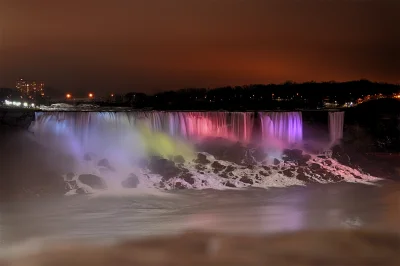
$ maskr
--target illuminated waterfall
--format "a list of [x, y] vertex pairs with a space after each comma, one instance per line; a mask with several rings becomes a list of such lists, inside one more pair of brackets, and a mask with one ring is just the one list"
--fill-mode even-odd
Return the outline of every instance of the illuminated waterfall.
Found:
[[331, 142], [335, 142], [343, 138], [344, 115], [344, 112], [329, 112], [329, 129]]

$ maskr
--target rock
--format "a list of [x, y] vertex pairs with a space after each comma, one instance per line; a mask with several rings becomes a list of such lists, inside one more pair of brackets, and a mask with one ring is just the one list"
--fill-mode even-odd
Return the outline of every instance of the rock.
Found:
[[219, 161], [215, 161], [211, 164], [211, 168], [212, 166], [215, 170], [220, 171], [224, 170], [226, 167], [218, 162]]
[[206, 169], [206, 167], [200, 164], [196, 164], [198, 165], [195, 165], [195, 169], [199, 171], [199, 173], [205, 174], [204, 173], [204, 172]]
[[138, 177], [134, 174], [130, 174], [128, 178], [121, 183], [122, 187], [127, 188], [136, 188], [140, 182]]
[[305, 163], [311, 159], [311, 155], [307, 154], [303, 154], [303, 157], [302, 155], [303, 159], [301, 161]]
[[228, 161], [233, 162], [239, 165], [242, 165], [244, 161], [249, 164], [251, 163], [255, 163], [251, 160], [248, 159], [246, 155], [247, 149], [238, 142], [238, 143], [227, 148], [224, 153], [222, 157], [222, 159]]
[[229, 173], [230, 173], [236, 170], [236, 168], [234, 166], [228, 165], [225, 170], [224, 172]]
[[234, 175], [230, 172], [231, 173], [223, 172], [218, 175], [221, 177], [227, 179], [229, 179], [229, 175], [230, 176]]
[[288, 177], [294, 177], [294, 173], [290, 170], [292, 169], [287, 169], [283, 171], [283, 174]]
[[344, 178], [340, 176], [335, 175], [331, 173], [328, 172], [323, 175], [323, 179], [329, 181], [334, 182], [338, 182], [343, 180]]
[[196, 163], [206, 165], [204, 164], [208, 164], [211, 162], [207, 159], [206, 155], [199, 153], [197, 155], [197, 159], [195, 161]]
[[307, 154], [304, 154], [303, 156], [303, 151], [298, 149], [292, 149], [294, 150], [286, 149], [283, 152], [283, 157], [285, 162], [288, 161], [295, 162], [300, 166], [305, 166], [307, 165], [307, 161], [311, 159], [311, 156]]
[[300, 169], [297, 171], [298, 173], [296, 177], [296, 179], [300, 180], [304, 182], [308, 182], [309, 181], [309, 177], [306, 176], [304, 170], [302, 169]]
[[192, 185], [195, 183], [195, 179], [194, 179], [192, 174], [188, 173], [185, 173], [183, 174], [179, 177], [189, 184]]
[[276, 158], [274, 158], [273, 164], [275, 165], [279, 165], [280, 163], [280, 161]]
[[268, 172], [260, 171], [259, 174], [264, 176], [268, 176], [269, 175]]
[[180, 182], [179, 181], [175, 183], [174, 186], [175, 189], [186, 189], [186, 186]]
[[184, 164], [185, 162], [185, 160], [183, 156], [182, 155], [178, 155], [174, 157], [173, 160], [174, 162], [180, 164]]
[[220, 159], [222, 158], [228, 146], [232, 145], [232, 143], [222, 138], [216, 138], [212, 139], [208, 139], [199, 145], [197, 145], [197, 149], [208, 153], [214, 156], [215, 158]]
[[115, 171], [115, 168], [113, 168], [107, 159], [101, 159], [98, 163], [97, 165], [101, 167], [103, 167], [109, 169], [111, 171]]
[[225, 186], [233, 188], [236, 188], [235, 184], [231, 183], [233, 182], [228, 181], [225, 185]]
[[168, 181], [172, 178], [179, 176], [182, 172], [182, 170], [177, 167], [174, 162], [157, 156], [152, 156], [150, 159], [149, 168], [152, 173], [158, 174], [162, 176], [164, 181]]
[[285, 149], [283, 152], [283, 156], [285, 159], [285, 161], [296, 161], [300, 159], [302, 159], [302, 151], [298, 149], [292, 149], [294, 150], [289, 149]]
[[[243, 177], [238, 181], [240, 181], [244, 183], [252, 185], [254, 182], [253, 180], [247, 177]], [[257, 179], [257, 176], [256, 177]]]
[[84, 175], [80, 175], [78, 178], [80, 182], [89, 186], [94, 189], [106, 189], [107, 187], [106, 183], [105, 182], [102, 178], [95, 175], [89, 174], [82, 174]]
[[310, 168], [311, 169], [315, 171], [321, 170], [321, 166], [320, 165], [315, 163], [311, 163]]

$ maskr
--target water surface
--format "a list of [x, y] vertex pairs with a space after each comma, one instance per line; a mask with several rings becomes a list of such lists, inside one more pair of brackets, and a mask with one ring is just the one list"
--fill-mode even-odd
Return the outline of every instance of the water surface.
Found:
[[255, 189], [222, 191], [214, 190], [196, 190], [150, 193], [131, 192], [131, 195], [118, 196], [119, 192], [102, 195], [97, 197], [77, 196], [54, 199], [1, 203], [1, 240], [3, 248], [15, 244], [34, 239], [73, 240], [78, 239], [99, 242], [151, 236], [176, 234], [189, 230], [198, 230], [237, 233], [255, 234], [306, 229], [320, 229], [348, 227], [362, 227], [400, 232], [400, 186], [393, 183], [382, 187], [342, 183], [325, 185], [318, 184], [305, 187], [294, 187], [278, 189]]

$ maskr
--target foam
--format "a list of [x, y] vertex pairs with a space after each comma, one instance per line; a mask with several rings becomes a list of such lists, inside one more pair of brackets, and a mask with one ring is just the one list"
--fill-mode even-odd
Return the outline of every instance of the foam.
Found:
[[[81, 172], [76, 174], [74, 179], [78, 187], [81, 188], [97, 197], [136, 196], [144, 196], [148, 195], [163, 196], [168, 196], [168, 194], [163, 194], [160, 189], [166, 191], [175, 189], [178, 183], [182, 186], [188, 189], [195, 189], [199, 190], [206, 189], [224, 190], [229, 189], [242, 189], [250, 187], [269, 189], [267, 188], [280, 188], [292, 186], [304, 186], [309, 183], [299, 177], [300, 172], [312, 182], [325, 184], [329, 183], [338, 182], [327, 178], [319, 172], [314, 172], [310, 170], [312, 165], [318, 165], [324, 173], [328, 173], [341, 178], [343, 182], [358, 183], [369, 185], [375, 185], [382, 179], [364, 173], [360, 170], [343, 165], [331, 158], [322, 158], [316, 155], [311, 154], [306, 166], [299, 166], [296, 162], [280, 160], [278, 164], [274, 165], [269, 164], [276, 158], [270, 157], [261, 162], [254, 163], [249, 167], [228, 161], [218, 160], [211, 154], [204, 152], [199, 152], [208, 162], [200, 165], [196, 160], [188, 161], [179, 165], [179, 169], [190, 176], [190, 182], [180, 174], [173, 178], [164, 179], [161, 175], [152, 173], [151, 170], [140, 168], [133, 166], [129, 169], [124, 169], [123, 173], [119, 173], [117, 169], [104, 177], [108, 184], [114, 184], [106, 190], [96, 190], [78, 180], [78, 175], [91, 173], [101, 175], [96, 164], [86, 164], [87, 168], [81, 167]], [[139, 180], [139, 185], [134, 189], [130, 189], [122, 188], [121, 181], [121, 176], [129, 172], [135, 173]], [[230, 172], [218, 171], [213, 167], [213, 163], [217, 163], [223, 169], [232, 169]], [[76, 188], [68, 192], [67, 195], [74, 195]], [[292, 176], [287, 176], [285, 172], [289, 171]], [[306, 173], [301, 169], [307, 169]]]

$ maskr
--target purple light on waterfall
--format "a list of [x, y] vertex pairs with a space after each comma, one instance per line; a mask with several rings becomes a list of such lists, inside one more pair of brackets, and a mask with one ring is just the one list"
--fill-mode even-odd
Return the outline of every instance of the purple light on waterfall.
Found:
[[301, 112], [261, 112], [260, 116], [262, 124], [262, 131], [263, 141], [276, 140], [281, 141], [285, 143], [291, 144], [301, 142], [303, 137], [302, 120], [302, 116]]

